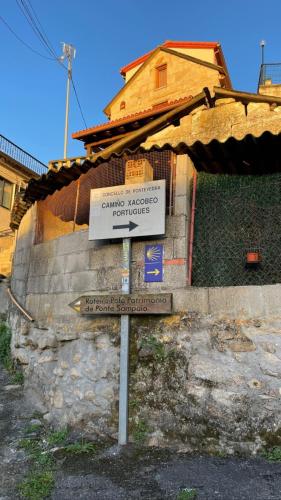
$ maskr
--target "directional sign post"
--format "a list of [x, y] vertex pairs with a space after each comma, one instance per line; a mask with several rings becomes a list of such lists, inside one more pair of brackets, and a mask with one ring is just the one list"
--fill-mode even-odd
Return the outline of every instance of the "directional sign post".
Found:
[[[129, 340], [130, 324], [129, 315], [125, 314], [121, 314], [121, 331], [120, 354], [120, 372], [119, 395], [119, 428], [118, 441], [120, 445], [125, 445], [128, 441], [128, 398], [129, 376]], [[123, 238], [123, 265], [122, 288], [122, 292], [126, 295], [130, 294], [131, 282], [131, 238]]]
[[89, 226], [89, 240], [95, 240], [110, 239], [156, 235], [161, 235], [165, 233], [165, 180], [159, 180], [141, 184], [123, 185], [106, 188], [92, 189], [91, 192], [90, 213]]
[[[89, 240], [123, 239], [122, 294], [129, 295], [131, 286], [131, 238], [136, 237], [165, 234], [165, 201], [166, 197], [165, 180], [144, 182], [140, 184], [128, 184], [91, 190], [89, 226]], [[119, 428], [118, 441], [120, 445], [128, 444], [128, 384], [129, 362], [129, 338], [130, 324], [128, 311], [132, 305], [127, 304], [127, 311], [121, 314], [120, 374], [119, 399]], [[149, 271], [160, 274], [159, 267]], [[165, 297], [166, 305], [170, 301]], [[142, 299], [130, 299], [138, 301]]]

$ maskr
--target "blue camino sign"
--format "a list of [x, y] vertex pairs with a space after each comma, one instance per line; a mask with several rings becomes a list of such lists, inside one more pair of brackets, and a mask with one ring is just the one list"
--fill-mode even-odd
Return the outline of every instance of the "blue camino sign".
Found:
[[159, 244], [155, 245], [145, 245], [145, 254], [144, 277], [144, 282], [163, 282], [163, 253], [164, 251], [163, 244]]

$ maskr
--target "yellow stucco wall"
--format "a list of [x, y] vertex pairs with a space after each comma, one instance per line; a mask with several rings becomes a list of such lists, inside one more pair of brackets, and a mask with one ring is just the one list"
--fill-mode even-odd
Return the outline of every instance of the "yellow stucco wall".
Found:
[[281, 97], [281, 85], [279, 84], [269, 84], [267, 85], [261, 85], [260, 84], [258, 93], [260, 94], [274, 96]]
[[[9, 231], [10, 220], [11, 214], [11, 210], [0, 206], [0, 274], [9, 275], [11, 271], [12, 255], [14, 247], [14, 233], [7, 234], [7, 231]], [[13, 184], [13, 195], [11, 207], [12, 208], [14, 197], [15, 189], [16, 185], [21, 187], [25, 186], [28, 179], [28, 177], [20, 172], [14, 167], [9, 165], [3, 159], [0, 163], [0, 177], [9, 182]]]
[[10, 214], [11, 214], [10, 210], [7, 209], [0, 206], [0, 232], [3, 231], [4, 231], [9, 228], [10, 220]]
[[6, 276], [10, 275], [11, 271], [12, 260], [12, 256], [14, 248], [15, 239], [14, 234], [10, 234], [12, 235], [0, 237], [0, 274], [2, 274]]
[[[145, 110], [150, 108], [154, 105], [167, 101], [171, 101], [191, 95], [195, 95], [202, 91], [203, 87], [207, 86], [211, 88], [214, 86], [220, 86], [219, 71], [207, 67], [164, 52], [159, 52], [151, 60], [129, 84], [124, 89], [111, 105], [111, 121], [132, 114], [141, 110]], [[156, 67], [163, 64], [167, 64], [167, 86], [160, 88], [156, 88]], [[120, 105], [123, 100], [126, 104], [125, 109], [120, 110]]]
[[[174, 48], [173, 46], [172, 51], [183, 53], [183, 54], [191, 56], [195, 58], [215, 64], [216, 64], [215, 56], [214, 51], [213, 49], [198, 49], [192, 48], [194, 49], [186, 48]], [[136, 73], [143, 63], [140, 64], [132, 68], [131, 70], [127, 71], [126, 75], [125, 82], [128, 82], [135, 73]]]

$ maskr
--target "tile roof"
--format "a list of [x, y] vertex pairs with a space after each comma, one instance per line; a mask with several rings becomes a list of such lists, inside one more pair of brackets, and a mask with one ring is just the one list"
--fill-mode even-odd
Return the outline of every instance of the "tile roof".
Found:
[[[176, 41], [172, 41], [168, 40], [159, 46], [166, 48], [181, 48], [200, 49], [204, 48], [207, 49], [212, 49], [219, 48], [220, 44], [217, 42], [208, 42]], [[124, 75], [130, 70], [144, 62], [152, 53], [155, 49], [136, 59], [127, 65], [121, 68], [120, 71], [121, 75]]]
[[[176, 122], [204, 103], [208, 100], [208, 89], [206, 89], [186, 103], [182, 104], [158, 117], [101, 151], [81, 160], [73, 161], [66, 160], [65, 164], [70, 163], [69, 167], [63, 166], [57, 171], [49, 170], [47, 174], [43, 174], [39, 179], [31, 179], [25, 192], [16, 203], [12, 215], [11, 227], [17, 228], [26, 210], [37, 200], [42, 200], [51, 194], [79, 178], [81, 174], [86, 173], [89, 169], [94, 168], [114, 157], [119, 157], [125, 154], [131, 154], [144, 150], [140, 146], [148, 137]], [[274, 153], [280, 149], [281, 141], [281, 127], [277, 135], [266, 128], [259, 137], [248, 133], [240, 141], [231, 136], [221, 143], [215, 138], [206, 144], [197, 140], [193, 143], [189, 144], [187, 140], [173, 144], [168, 143], [161, 145], [154, 144], [148, 151], [158, 151], [170, 149], [179, 154], [189, 154], [197, 169], [212, 172], [223, 172], [233, 164], [241, 169], [242, 161], [253, 149], [255, 154], [259, 154], [261, 146], [272, 154], [279, 163], [279, 156]], [[281, 98], [270, 96], [234, 91], [215, 87], [213, 100], [229, 97], [246, 104], [252, 102], [264, 102], [281, 105]], [[267, 153], [264, 157], [264, 163], [267, 174], [271, 168], [276, 169], [276, 165], [270, 164]], [[246, 171], [243, 166], [243, 173], [253, 173]], [[257, 139], [261, 145], [256, 147]], [[236, 170], [229, 173], [241, 173]], [[278, 172], [281, 167], [278, 162]], [[229, 158], [227, 163], [225, 157]]]
[[192, 99], [192, 95], [174, 100], [167, 103], [159, 104], [157, 106], [128, 115], [114, 120], [79, 131], [72, 134], [73, 139], [81, 139], [88, 135], [94, 134], [99, 131], [106, 130], [134, 121], [137, 119], [156, 115], [164, 112], [188, 101]]

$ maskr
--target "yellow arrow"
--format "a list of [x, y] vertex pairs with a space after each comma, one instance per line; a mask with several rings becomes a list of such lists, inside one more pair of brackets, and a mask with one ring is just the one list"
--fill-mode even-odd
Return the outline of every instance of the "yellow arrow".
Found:
[[160, 273], [161, 272], [157, 269], [156, 269], [152, 271], [147, 271], [147, 274], [150, 274], [159, 275]]

